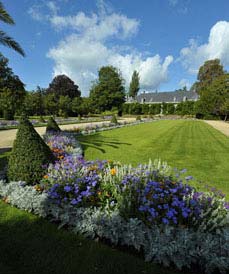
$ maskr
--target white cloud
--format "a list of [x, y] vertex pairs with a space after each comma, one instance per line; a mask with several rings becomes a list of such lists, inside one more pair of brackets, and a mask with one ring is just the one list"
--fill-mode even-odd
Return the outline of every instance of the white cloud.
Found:
[[57, 13], [59, 9], [59, 8], [54, 1], [48, 1], [46, 4], [49, 9], [50, 10], [52, 14], [57, 14]]
[[45, 16], [41, 13], [40, 8], [40, 6], [38, 5], [33, 5], [35, 6], [31, 6], [28, 10], [28, 13], [33, 19], [37, 21], [41, 21], [44, 20]]
[[139, 22], [135, 19], [128, 19], [125, 15], [121, 15], [114, 13], [110, 15], [103, 16], [101, 17], [93, 13], [91, 16], [86, 16], [84, 12], [80, 12], [74, 16], [54, 16], [50, 18], [52, 25], [58, 29], [67, 28], [71, 28], [76, 31], [80, 32], [81, 35], [91, 39], [98, 40], [104, 40], [110, 37], [118, 37], [124, 39], [133, 35], [138, 31]]
[[220, 59], [223, 65], [228, 66], [229, 64], [229, 22], [225, 21], [219, 21], [211, 28], [208, 40], [208, 42], [202, 45], [198, 45], [197, 41], [193, 39], [189, 40], [189, 46], [184, 48], [180, 52], [180, 60], [184, 67], [188, 72], [193, 74], [197, 73], [199, 68], [206, 60], [218, 58]]
[[168, 0], [170, 6], [174, 7], [178, 4], [178, 0]]
[[189, 80], [185, 79], [181, 79], [178, 84], [179, 87], [181, 88], [186, 87], [188, 90], [191, 86], [191, 82], [190, 84]]
[[49, 50], [48, 57], [53, 59], [55, 63], [53, 74], [65, 74], [72, 78], [80, 87], [84, 95], [88, 95], [89, 90], [91, 86], [91, 82], [97, 78], [97, 72], [100, 67], [106, 65], [112, 65], [119, 68], [125, 80], [127, 87], [134, 70], [139, 71], [141, 87], [148, 90], [158, 88], [160, 84], [168, 80], [168, 69], [173, 60], [173, 56], [168, 56], [163, 60], [157, 55], [144, 58], [144, 55], [125, 45], [119, 46], [118, 39], [124, 40], [137, 34], [139, 26], [139, 21], [135, 19], [131, 19], [124, 15], [115, 13], [107, 13], [100, 8], [100, 12], [89, 16], [82, 12], [80, 12], [73, 16], [61, 16], [55, 15], [51, 17], [50, 21], [53, 27], [59, 29], [63, 29], [67, 28], [72, 30], [72, 34], [60, 41], [56, 46]]

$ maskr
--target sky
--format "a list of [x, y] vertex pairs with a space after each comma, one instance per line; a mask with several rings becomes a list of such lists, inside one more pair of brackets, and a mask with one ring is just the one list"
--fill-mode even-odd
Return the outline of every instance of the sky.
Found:
[[127, 90], [134, 70], [139, 71], [141, 91], [171, 91], [187, 86], [188, 89], [196, 80], [199, 66], [209, 59], [219, 58], [225, 69], [229, 69], [229, 0], [120, 0], [49, 0], [1, 0], [6, 9], [14, 19], [16, 24], [12, 26], [1, 23], [1, 28], [20, 43], [26, 54], [25, 59], [13, 51], [0, 45], [0, 52], [9, 59], [9, 65], [25, 84], [27, 90], [34, 90], [38, 85], [43, 88], [47, 87], [55, 75], [66, 74], [79, 86], [83, 96], [88, 96], [92, 83], [98, 78], [98, 71], [101, 66], [110, 65], [117, 67], [122, 74]]

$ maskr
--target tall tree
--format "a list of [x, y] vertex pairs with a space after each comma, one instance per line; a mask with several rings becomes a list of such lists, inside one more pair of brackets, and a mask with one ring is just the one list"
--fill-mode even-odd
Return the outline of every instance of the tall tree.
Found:
[[18, 110], [22, 107], [22, 103], [26, 94], [26, 92], [24, 88], [24, 85], [17, 75], [14, 74], [12, 70], [8, 65], [8, 59], [6, 58], [0, 53], [0, 102], [1, 100], [0, 111], [5, 115], [3, 116], [7, 119], [13, 119], [14, 113], [15, 115], [16, 110]]
[[139, 81], [140, 79], [139, 74], [135, 69], [132, 75], [132, 79], [130, 83], [129, 90], [129, 96], [133, 98], [135, 98], [136, 97], [138, 92], [140, 88], [140, 84]]
[[202, 114], [221, 115], [225, 113], [223, 113], [224, 109], [224, 105], [227, 100], [229, 97], [229, 74], [224, 74], [214, 79], [211, 84], [205, 87], [202, 91], [200, 96], [200, 100], [197, 103], [197, 112]]
[[59, 75], [55, 77], [49, 85], [48, 89], [46, 90], [47, 94], [53, 94], [55, 95], [58, 100], [60, 96], [69, 96], [71, 99], [76, 97], [80, 97], [81, 93], [78, 86], [70, 78], [65, 75]]
[[62, 94], [59, 98], [59, 113], [58, 111], [59, 116], [68, 117], [71, 111], [71, 98], [68, 96], [62, 96]]
[[[23, 56], [25, 56], [25, 54], [23, 50], [19, 44], [11, 37], [7, 35], [4, 31], [0, 30], [0, 44], [1, 44], [10, 48], [11, 48], [16, 51]], [[1, 21], [7, 24], [14, 25], [15, 23], [13, 19], [8, 13], [5, 9], [1, 1], [0, 4], [0, 21]]]
[[224, 120], [227, 121], [229, 114], [229, 95], [227, 99], [226, 97], [226, 99], [223, 104], [222, 103], [221, 110], [220, 108], [222, 114], [225, 115]]
[[38, 86], [36, 90], [32, 92], [27, 92], [24, 102], [24, 108], [27, 114], [32, 116], [33, 115], [37, 115], [42, 116], [44, 113], [44, 97], [45, 89], [43, 89]]
[[197, 78], [198, 81], [195, 84], [195, 88], [197, 93], [201, 94], [204, 91], [205, 87], [209, 86], [213, 81], [215, 79], [220, 76], [224, 75], [225, 73], [219, 59], [212, 59], [214, 60], [209, 60], [204, 63], [199, 69], [198, 75]]
[[115, 67], [111, 66], [105, 66], [99, 69], [99, 78], [97, 82], [95, 82], [90, 91], [90, 97], [92, 102], [95, 109], [95, 111], [99, 112], [107, 110], [111, 110], [112, 108], [116, 108], [121, 109], [121, 107], [125, 100], [125, 93], [124, 82], [120, 72]]

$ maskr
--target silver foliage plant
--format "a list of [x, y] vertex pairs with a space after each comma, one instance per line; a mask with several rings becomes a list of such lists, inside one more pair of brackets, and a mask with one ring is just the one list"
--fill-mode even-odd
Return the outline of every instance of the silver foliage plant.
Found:
[[227, 226], [220, 230], [216, 230], [215, 233], [195, 231], [191, 229], [166, 226], [167, 227], [158, 226], [148, 227], [141, 221], [135, 218], [131, 218], [127, 220], [123, 219], [117, 210], [112, 212], [95, 208], [76, 208], [70, 205], [59, 206], [48, 199], [47, 193], [37, 192], [34, 187], [25, 185], [24, 182], [15, 182], [7, 183], [0, 180], [0, 196], [7, 198], [8, 203], [19, 208], [56, 221], [60, 221], [60, 226], [68, 225], [72, 231], [78, 234], [82, 234], [92, 239], [99, 238], [108, 240], [113, 244], [133, 247], [138, 251], [142, 250], [144, 252], [145, 260], [163, 264], [165, 266], [175, 265], [179, 270], [185, 267], [192, 268], [193, 264], [198, 264], [205, 273], [212, 273], [217, 270], [221, 273], [226, 273], [229, 268], [229, 227]]

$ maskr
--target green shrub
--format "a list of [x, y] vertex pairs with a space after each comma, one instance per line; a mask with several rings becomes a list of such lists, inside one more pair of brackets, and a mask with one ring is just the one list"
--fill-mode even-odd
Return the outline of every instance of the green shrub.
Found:
[[43, 140], [35, 130], [30, 122], [27, 118], [22, 118], [20, 124], [18, 128], [16, 139], [15, 139], [11, 155], [10, 154], [8, 165], [8, 179], [11, 181], [26, 181], [29, 185], [39, 181], [46, 172], [44, 166], [55, 160], [54, 156], [49, 148]]
[[139, 114], [136, 118], [136, 121], [141, 121], [141, 116]]
[[113, 124], [118, 124], [117, 117], [116, 119], [116, 115], [113, 115], [110, 122]]
[[61, 130], [56, 122], [53, 117], [50, 117], [48, 120], [47, 126], [46, 129], [46, 133], [49, 132], [60, 132]]
[[45, 123], [45, 120], [42, 115], [41, 117], [40, 115], [39, 120], [40, 123]]
[[8, 110], [4, 110], [3, 113], [3, 118], [6, 120], [14, 120], [14, 115], [12, 111]]

